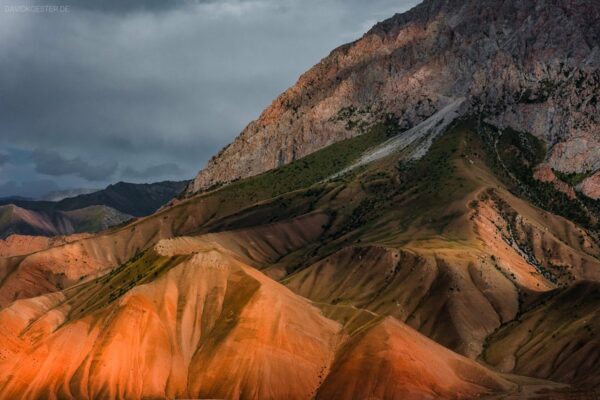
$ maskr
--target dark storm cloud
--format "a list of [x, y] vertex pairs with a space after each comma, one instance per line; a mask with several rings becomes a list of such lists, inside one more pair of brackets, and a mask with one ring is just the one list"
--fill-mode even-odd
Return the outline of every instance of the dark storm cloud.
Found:
[[123, 170], [122, 175], [124, 178], [143, 179], [155, 178], [164, 176], [168, 175], [175, 176], [183, 176], [183, 171], [177, 164], [171, 163], [165, 163], [159, 165], [148, 167], [144, 169], [140, 170], [136, 169], [132, 167], [127, 167]]
[[43, 180], [25, 181], [23, 182], [9, 181], [0, 185], [0, 198], [12, 196], [17, 196], [36, 199], [50, 192], [58, 189], [58, 185], [54, 181], [41, 179]]
[[75, 175], [89, 181], [104, 181], [113, 176], [118, 167], [118, 163], [114, 162], [108, 162], [101, 164], [91, 164], [79, 158], [69, 159], [65, 158], [55, 151], [38, 150], [33, 153], [33, 160], [35, 164], [35, 170], [41, 174], [60, 177], [67, 175]]
[[[10, 167], [17, 160], [10, 151], [11, 160], [0, 169], [0, 182], [37, 180], [52, 172], [60, 186], [85, 187], [87, 180], [103, 180], [107, 184], [119, 175], [115, 170], [117, 164], [131, 166], [120, 174], [136, 181], [160, 179], [163, 170], [150, 168], [157, 165], [177, 164], [182, 179], [191, 178], [213, 154], [228, 143], [280, 93], [295, 82], [298, 76], [337, 46], [357, 38], [375, 23], [415, 4], [416, 0], [227, 0], [212, 1], [152, 0], [48, 0], [43, 4], [71, 4], [70, 13], [53, 15], [0, 12], [0, 153], [10, 147], [29, 154], [36, 149], [51, 149], [56, 152], [58, 166], [41, 163], [44, 158]], [[28, 0], [0, 0], [0, 5], [24, 2]]]
[[124, 12], [147, 11], [163, 11], [178, 7], [186, 3], [186, 0], [92, 0], [70, 0], [65, 3], [72, 7], [109, 12]]
[[87, 10], [112, 13], [152, 12], [161, 12], [166, 11], [189, 4], [195, 0], [53, 0], [30, 0], [26, 2], [20, 1], [12, 0], [5, 2], [12, 5], [22, 4], [37, 5], [54, 5], [67, 6], [71, 9], [68, 11], [76, 11]]

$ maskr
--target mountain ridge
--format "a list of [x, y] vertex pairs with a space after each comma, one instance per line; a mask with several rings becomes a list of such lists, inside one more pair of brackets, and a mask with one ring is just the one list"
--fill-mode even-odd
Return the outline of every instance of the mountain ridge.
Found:
[[4, 238], [12, 234], [52, 236], [86, 232], [96, 232], [124, 222], [132, 218], [150, 215], [180, 194], [188, 183], [188, 181], [175, 182], [165, 181], [151, 184], [137, 184], [121, 182], [107, 186], [105, 189], [82, 194], [56, 201], [17, 199], [12, 198], [0, 199], [0, 212], [7, 215], [13, 215], [14, 219], [6, 218], [0, 221], [0, 238]]
[[122, 182], [109, 185], [104, 189], [78, 195], [57, 201], [37, 200], [30, 200], [0, 199], [0, 205], [13, 204], [17, 206], [35, 211], [69, 211], [93, 205], [103, 205], [113, 208], [118, 211], [138, 217], [151, 214], [181, 192], [189, 181], [164, 181], [147, 184], [141, 184]]
[[426, 1], [403, 14], [399, 14], [377, 25], [360, 39], [337, 49], [301, 77], [296, 84], [281, 95], [228, 146], [212, 159], [188, 188], [189, 195], [215, 185], [254, 175], [288, 163], [332, 143], [364, 133], [368, 127], [387, 119], [396, 121], [399, 132], [413, 127], [461, 96], [467, 97], [469, 104], [465, 112], [484, 112], [492, 124], [532, 133], [541, 138], [552, 148], [547, 161], [555, 169], [566, 172], [597, 171], [600, 167], [600, 157], [590, 149], [600, 144], [598, 136], [593, 134], [599, 128], [597, 92], [600, 82], [599, 32], [593, 21], [600, 16], [600, 5], [592, 0], [575, 1], [557, 0], [546, 1], [543, 6], [532, 0], [497, 3], [489, 0], [484, 2]]
[[130, 220], [132, 216], [120, 212], [112, 208], [102, 205], [85, 207], [68, 211], [34, 211], [22, 208], [12, 204], [0, 205], [0, 239], [4, 239], [13, 235], [26, 235], [57, 236], [88, 232], [97, 232]]

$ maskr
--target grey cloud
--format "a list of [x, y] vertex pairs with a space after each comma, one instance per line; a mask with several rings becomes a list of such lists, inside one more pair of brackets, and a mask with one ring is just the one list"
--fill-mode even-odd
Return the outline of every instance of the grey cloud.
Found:
[[4, 153], [0, 153], [0, 166], [1, 166], [7, 163], [10, 159], [9, 155]]
[[[45, 5], [70, 6], [70, 12], [84, 10], [97, 12], [114, 13], [151, 12], [162, 12], [188, 5], [195, 0], [92, 0], [29, 0], [25, 4], [34, 5]], [[24, 1], [11, 1], [11, 4], [24, 4]]]
[[[75, 158], [65, 166], [83, 166], [72, 161], [88, 160], [92, 167], [103, 164], [97, 159], [111, 160], [98, 175], [84, 169], [81, 178], [112, 179], [111, 168], [117, 162], [133, 166], [175, 163], [189, 179], [222, 147], [228, 143], [278, 95], [297, 80], [298, 76], [339, 45], [357, 38], [374, 23], [414, 5], [418, 0], [227, 0], [201, 1], [173, 0], [48, 0], [43, 4], [73, 4], [72, 11], [63, 15], [44, 15], [0, 13], [0, 141], [0, 149], [15, 147], [29, 151], [38, 148], [52, 149]], [[85, 185], [72, 175], [55, 175], [61, 185]], [[18, 180], [39, 179], [33, 167], [28, 177], [22, 167]], [[0, 0], [4, 2], [24, 2], [29, 0]], [[49, 166], [42, 171], [54, 171]]]
[[69, 12], [87, 11], [120, 15], [126, 15], [134, 13], [161, 13], [179, 9], [184, 9], [200, 5], [224, 4], [227, 6], [249, 4], [258, 0], [92, 0], [26, 0], [25, 4], [22, 0], [4, 0], [11, 5], [42, 5], [69, 6]]
[[151, 11], [165, 11], [185, 4], [188, 1], [182, 0], [96, 0], [92, 1], [86, 0], [71, 0], [67, 2], [72, 6], [95, 10], [113, 12]]
[[75, 175], [89, 181], [103, 181], [114, 175], [118, 167], [118, 163], [114, 162], [107, 162], [99, 164], [91, 164], [77, 157], [70, 159], [63, 157], [57, 151], [38, 150], [33, 153], [33, 160], [35, 164], [35, 170], [41, 174], [53, 176]]
[[157, 178], [158, 177], [170, 175], [171, 176], [182, 176], [184, 172], [177, 164], [173, 163], [166, 163], [158, 165], [149, 167], [139, 170], [129, 166], [124, 169], [121, 175], [126, 178], [141, 179]]
[[57, 190], [59, 187], [53, 180], [35, 180], [33, 181], [25, 181], [21, 182], [13, 181], [9, 181], [0, 185], [0, 197], [18, 196], [36, 199], [51, 191]]

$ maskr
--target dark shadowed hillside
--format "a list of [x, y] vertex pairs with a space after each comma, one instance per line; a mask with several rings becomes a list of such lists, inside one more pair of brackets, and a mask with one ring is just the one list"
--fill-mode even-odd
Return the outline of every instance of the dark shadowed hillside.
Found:
[[105, 189], [91, 193], [64, 199], [57, 202], [28, 200], [11, 198], [0, 200], [0, 237], [6, 237], [11, 234], [38, 235], [53, 236], [84, 232], [95, 232], [123, 222], [134, 217], [150, 215], [182, 192], [188, 183], [187, 181], [177, 182], [166, 181], [152, 184], [135, 184], [122, 182], [109, 186]]

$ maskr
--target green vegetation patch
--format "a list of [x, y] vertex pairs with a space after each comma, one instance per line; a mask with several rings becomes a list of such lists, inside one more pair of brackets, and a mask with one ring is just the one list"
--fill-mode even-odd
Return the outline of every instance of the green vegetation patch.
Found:
[[329, 146], [291, 163], [271, 171], [252, 177], [241, 180], [235, 181], [224, 187], [208, 194], [218, 196], [228, 203], [230, 208], [244, 208], [255, 203], [301, 189], [307, 189], [342, 170], [358, 160], [364, 152], [383, 142], [396, 133], [389, 125], [384, 123], [372, 128], [369, 132], [362, 135], [335, 143]]
[[336, 143], [289, 164], [272, 171], [235, 183], [228, 187], [228, 191], [267, 192], [272, 196], [303, 188], [307, 188], [319, 182], [349, 166], [355, 161], [367, 150], [381, 143], [390, 137], [386, 126], [382, 124], [374, 128], [368, 133]]
[[[481, 135], [486, 145], [487, 162], [498, 177], [506, 183], [516, 195], [527, 199], [537, 206], [554, 214], [562, 216], [584, 227], [596, 230], [600, 229], [600, 201], [589, 199], [581, 194], [575, 199], [569, 198], [566, 194], [556, 189], [552, 183], [542, 182], [534, 178], [534, 168], [545, 159], [546, 152], [544, 143], [530, 133], [518, 132], [510, 129], [500, 130], [490, 126], [483, 126]], [[582, 176], [563, 176], [558, 179], [576, 182]]]
[[151, 282], [166, 271], [190, 257], [186, 255], [169, 257], [161, 256], [151, 250], [139, 253], [128, 261], [115, 268], [109, 273], [92, 281], [67, 289], [68, 302], [72, 308], [70, 316], [76, 318], [82, 315], [104, 307], [117, 300], [136, 286]]
[[594, 174], [593, 170], [581, 173], [565, 173], [557, 170], [553, 170], [557, 178], [573, 187], [575, 187], [582, 183], [586, 179]]
[[0, 206], [0, 228], [4, 229], [10, 222], [11, 220], [12, 215], [12, 211], [10, 206]]
[[96, 207], [94, 208], [90, 208], [86, 210], [80, 210], [79, 215], [76, 215], [77, 221], [75, 228], [75, 233], [90, 232], [98, 232], [105, 228], [104, 223], [104, 217], [106, 212], [104, 208], [100, 207]]
[[311, 248], [304, 258], [297, 257], [286, 265], [287, 274], [292, 274], [317, 259], [321, 259], [348, 245], [367, 245], [374, 244], [396, 247], [408, 242], [430, 239], [442, 235], [458, 242], [465, 238], [459, 228], [449, 226], [468, 211], [466, 200], [461, 209], [461, 201], [477, 190], [479, 183], [471, 179], [464, 169], [466, 160], [463, 156], [468, 147], [477, 147], [475, 132], [466, 123], [459, 123], [434, 140], [428, 152], [421, 159], [411, 161], [403, 160], [396, 154], [368, 165], [341, 183], [319, 202], [318, 206], [328, 211], [331, 221], [317, 247]]
[[[360, 191], [353, 194], [346, 207], [338, 210], [338, 219], [343, 219], [343, 225], [337, 228], [336, 236], [340, 237], [352, 233], [358, 235], [375, 233], [391, 237], [396, 237], [407, 231], [415, 222], [419, 221], [420, 232], [424, 236], [442, 233], [451, 222], [461, 215], [455, 210], [451, 210], [451, 204], [463, 198], [476, 189], [476, 184], [465, 177], [458, 169], [461, 160], [462, 144], [469, 132], [463, 124], [459, 124], [434, 140], [430, 149], [422, 159], [409, 161], [403, 160], [391, 164], [387, 170], [385, 164], [375, 164], [353, 179], [359, 183]], [[382, 230], [382, 226], [394, 226], [393, 231]]]

